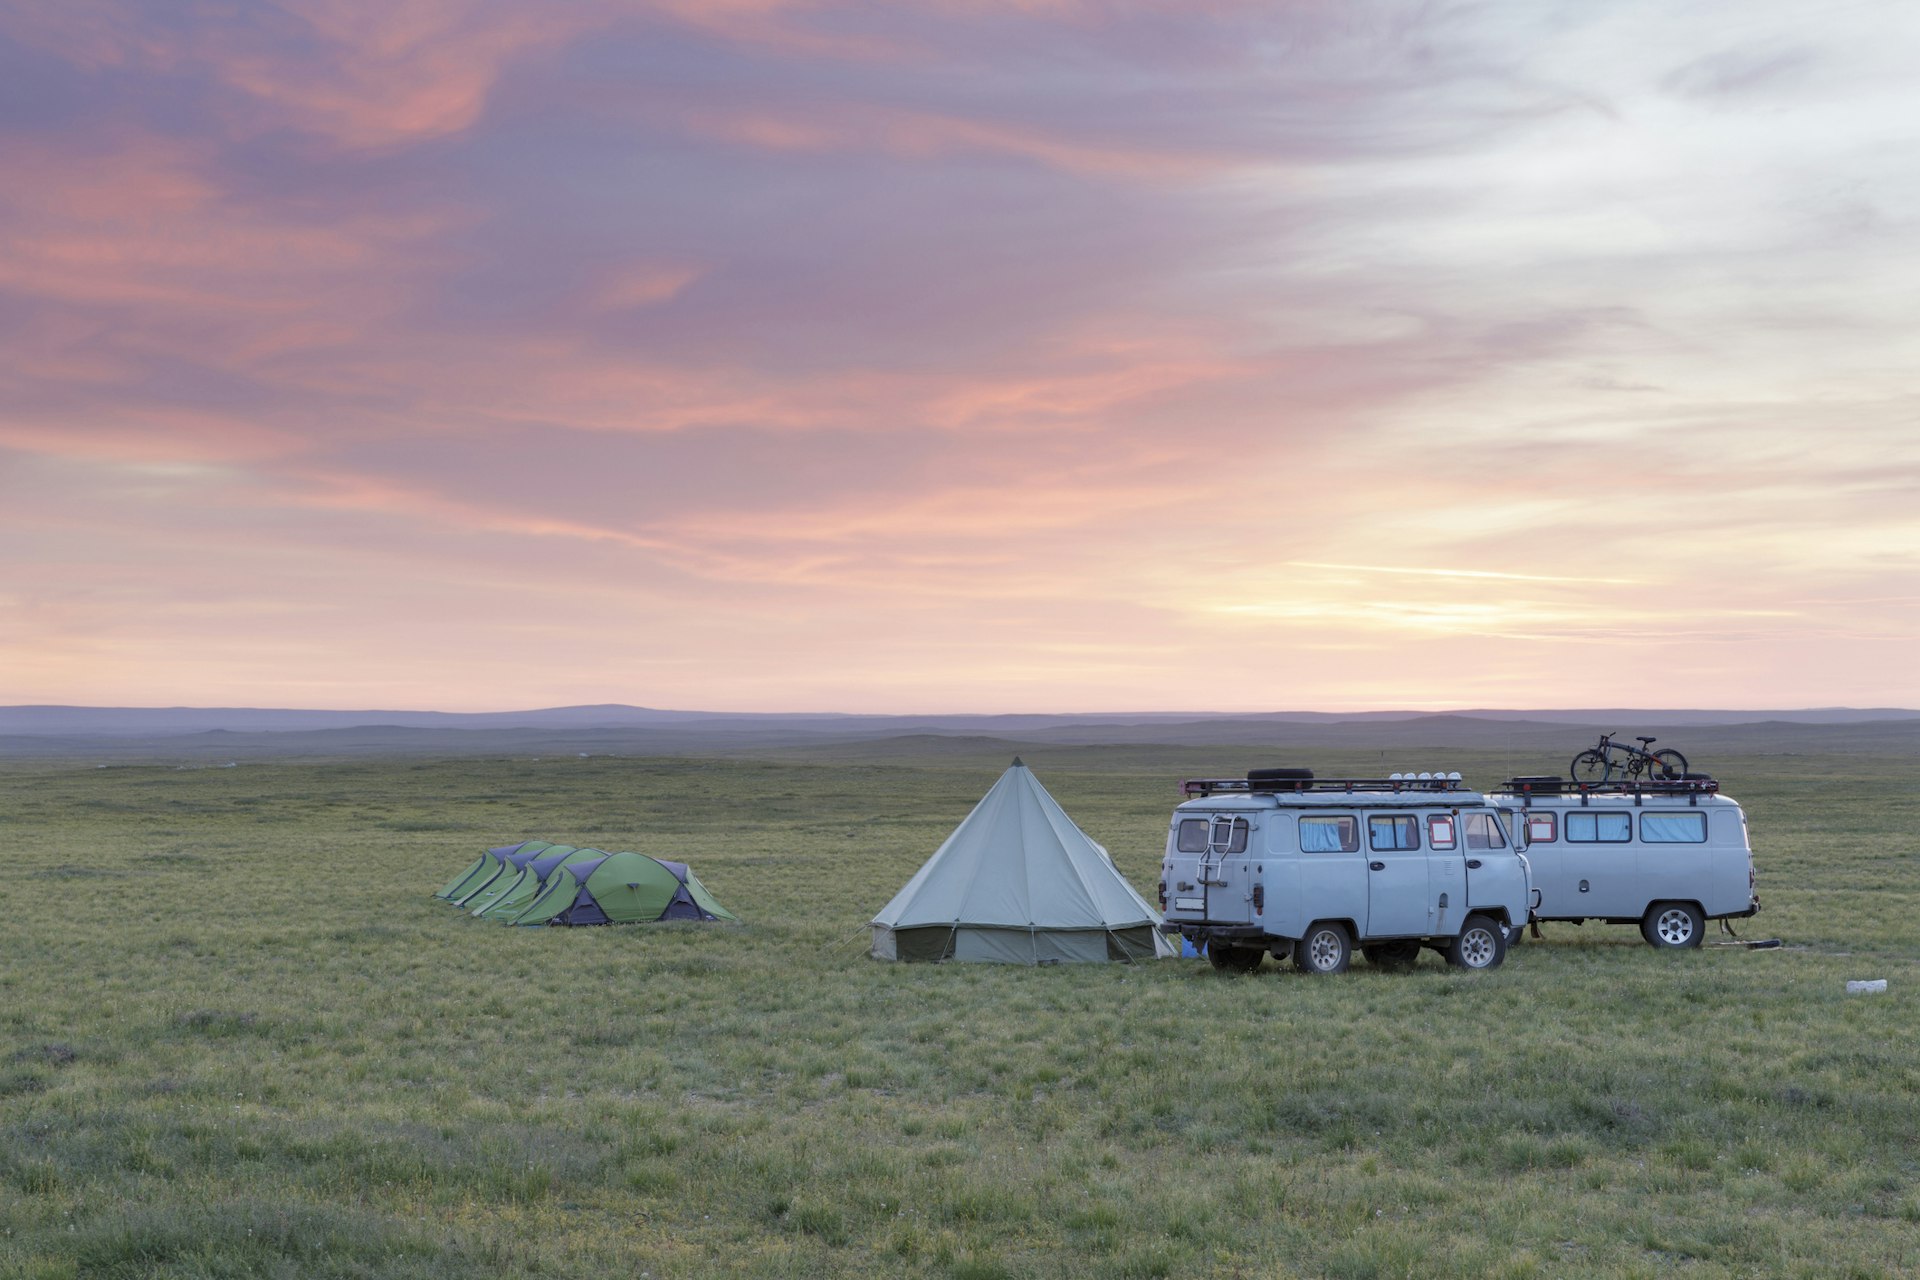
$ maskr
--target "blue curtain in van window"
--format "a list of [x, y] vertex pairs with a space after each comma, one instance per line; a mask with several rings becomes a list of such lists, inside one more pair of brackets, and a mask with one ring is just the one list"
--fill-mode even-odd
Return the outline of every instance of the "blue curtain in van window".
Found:
[[1343, 851], [1342, 822], [1317, 821], [1302, 818], [1299, 823], [1300, 847], [1303, 852], [1334, 852]]
[[1646, 843], [1700, 843], [1706, 841], [1706, 815], [1697, 813], [1661, 814], [1648, 813], [1641, 816], [1641, 840]]

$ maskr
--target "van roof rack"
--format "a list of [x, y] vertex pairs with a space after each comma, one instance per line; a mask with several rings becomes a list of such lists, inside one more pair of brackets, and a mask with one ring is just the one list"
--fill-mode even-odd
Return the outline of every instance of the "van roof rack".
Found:
[[1703, 774], [1691, 774], [1683, 778], [1662, 778], [1615, 781], [1600, 783], [1583, 783], [1555, 776], [1517, 776], [1501, 783], [1493, 790], [1505, 794], [1630, 794], [1634, 793], [1661, 794], [1713, 793], [1719, 790], [1718, 780]]
[[1396, 778], [1212, 779], [1189, 779], [1182, 784], [1182, 792], [1189, 797], [1205, 797], [1217, 794], [1316, 794], [1374, 792], [1398, 793], [1415, 792], [1452, 792], [1470, 790], [1458, 776], [1436, 776], [1420, 779], [1410, 775]]
[[1520, 776], [1508, 779], [1492, 789], [1492, 794], [1520, 797], [1525, 803], [1538, 796], [1579, 797], [1583, 805], [1593, 795], [1625, 795], [1634, 797], [1636, 805], [1645, 797], [1688, 797], [1690, 803], [1697, 803], [1698, 796], [1716, 794], [1720, 790], [1718, 780], [1704, 774], [1690, 774], [1682, 778], [1643, 779], [1596, 783], [1583, 783], [1555, 776]]

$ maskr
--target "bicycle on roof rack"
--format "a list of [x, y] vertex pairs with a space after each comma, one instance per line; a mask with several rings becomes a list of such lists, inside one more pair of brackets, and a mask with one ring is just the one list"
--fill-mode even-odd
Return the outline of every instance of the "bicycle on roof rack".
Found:
[[1628, 783], [1644, 779], [1650, 782], [1669, 782], [1683, 780], [1689, 770], [1685, 756], [1673, 749], [1650, 750], [1655, 737], [1641, 736], [1635, 739], [1642, 745], [1637, 748], [1612, 741], [1613, 734], [1603, 734], [1597, 747], [1584, 750], [1574, 757], [1569, 768], [1574, 783], [1589, 786], [1619, 781]]

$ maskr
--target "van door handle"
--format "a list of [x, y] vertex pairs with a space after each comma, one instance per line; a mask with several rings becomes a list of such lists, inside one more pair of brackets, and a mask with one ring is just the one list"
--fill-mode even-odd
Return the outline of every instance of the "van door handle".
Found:
[[1469, 859], [1465, 864], [1468, 869], [1480, 869], [1482, 866], [1482, 860], [1476, 859]]
[[1386, 870], [1386, 864], [1382, 861], [1372, 861], [1368, 864], [1370, 869], [1376, 871]]

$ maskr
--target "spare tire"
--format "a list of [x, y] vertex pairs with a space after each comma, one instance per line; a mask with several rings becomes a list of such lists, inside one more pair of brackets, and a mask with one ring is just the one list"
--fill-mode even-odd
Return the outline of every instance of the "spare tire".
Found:
[[1301, 781], [1311, 781], [1315, 776], [1311, 768], [1266, 768], [1249, 770], [1246, 776], [1249, 782]]
[[1563, 784], [1564, 779], [1558, 775], [1524, 775], [1514, 777], [1509, 780], [1511, 784], [1540, 786], [1550, 784], [1555, 785]]

